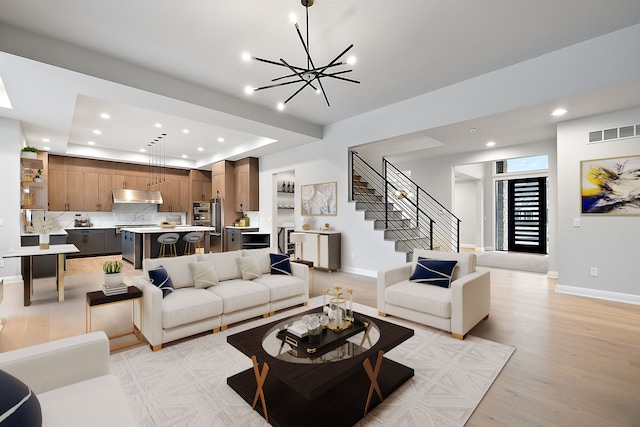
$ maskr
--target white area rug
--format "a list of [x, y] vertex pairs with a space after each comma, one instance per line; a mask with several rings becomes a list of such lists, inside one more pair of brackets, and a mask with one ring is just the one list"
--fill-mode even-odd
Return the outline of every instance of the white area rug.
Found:
[[[265, 426], [264, 419], [226, 384], [227, 377], [252, 367], [250, 359], [227, 343], [227, 336], [250, 328], [320, 306], [323, 297], [310, 299], [309, 307], [300, 307], [267, 319], [261, 319], [227, 329], [227, 331], [196, 338], [152, 352], [148, 346], [139, 347], [111, 356], [111, 372], [118, 376], [141, 426]], [[388, 397], [358, 424], [364, 426], [463, 426], [510, 357], [515, 348], [471, 336], [462, 341], [452, 338], [449, 334], [394, 317], [384, 319], [414, 329], [416, 335], [384, 355], [414, 369], [416, 375]], [[355, 311], [378, 318], [376, 309], [354, 304]], [[266, 396], [267, 403], [274, 396]]]

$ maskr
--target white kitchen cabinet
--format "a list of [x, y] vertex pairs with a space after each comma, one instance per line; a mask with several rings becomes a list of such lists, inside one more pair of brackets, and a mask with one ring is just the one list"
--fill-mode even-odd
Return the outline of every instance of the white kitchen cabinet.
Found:
[[304, 241], [296, 249], [296, 258], [313, 262], [315, 268], [331, 271], [338, 271], [341, 267], [341, 233], [329, 231], [296, 231], [296, 233], [305, 233]]

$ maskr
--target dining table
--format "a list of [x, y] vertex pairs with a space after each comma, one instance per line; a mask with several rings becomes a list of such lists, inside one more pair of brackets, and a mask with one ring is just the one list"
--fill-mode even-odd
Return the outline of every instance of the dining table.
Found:
[[64, 301], [64, 285], [65, 255], [67, 254], [79, 252], [79, 250], [74, 244], [60, 244], [58, 245], [50, 245], [47, 249], [42, 249], [38, 246], [24, 246], [10, 249], [7, 253], [3, 255], [3, 258], [21, 258], [21, 269], [23, 281], [24, 293], [24, 306], [30, 306], [32, 301], [33, 289], [33, 258], [38, 256], [53, 255], [57, 255], [56, 270], [56, 286], [58, 294], [58, 302]]

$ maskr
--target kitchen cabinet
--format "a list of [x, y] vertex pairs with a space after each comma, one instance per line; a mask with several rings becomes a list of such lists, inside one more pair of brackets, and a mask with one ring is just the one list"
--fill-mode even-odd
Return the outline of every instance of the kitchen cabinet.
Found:
[[236, 161], [234, 166], [235, 184], [235, 199], [234, 204], [236, 212], [259, 211], [259, 162], [257, 158], [250, 157]]
[[109, 228], [104, 230], [104, 253], [122, 253], [122, 239], [120, 233], [117, 233], [116, 228]]
[[78, 171], [55, 169], [50, 169], [48, 180], [49, 189], [48, 194], [49, 200], [48, 202], [49, 210], [54, 211], [85, 211], [85, 173]]
[[100, 173], [98, 177], [98, 211], [107, 212], [111, 212], [112, 210], [113, 199], [112, 194], [113, 187], [112, 182], [112, 175], [105, 173]]
[[158, 206], [158, 212], [189, 212], [190, 201], [188, 200], [189, 196], [188, 180], [168, 179], [165, 182], [161, 183], [158, 187], [163, 199], [163, 203]]
[[314, 267], [330, 271], [338, 271], [341, 267], [341, 233], [328, 231], [296, 231], [296, 233], [302, 233], [306, 235], [303, 242], [296, 250], [296, 258], [308, 261], [314, 262]]
[[191, 202], [208, 201], [212, 198], [212, 184], [211, 173], [207, 171], [191, 170], [190, 174], [191, 196], [190, 198]]
[[220, 161], [212, 165], [212, 198], [222, 198], [228, 201], [227, 194], [230, 198], [233, 196], [234, 186], [234, 168], [233, 163], [226, 161]]
[[111, 252], [106, 250], [105, 245], [105, 239], [106, 229], [67, 229], [67, 243], [73, 244], [78, 248], [80, 252], [67, 255], [67, 257], [90, 256], [103, 255]]

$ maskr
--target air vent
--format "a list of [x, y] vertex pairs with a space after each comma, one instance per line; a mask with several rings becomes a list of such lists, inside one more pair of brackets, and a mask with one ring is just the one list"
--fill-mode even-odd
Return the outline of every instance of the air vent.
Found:
[[589, 132], [589, 136], [588, 143], [590, 144], [599, 143], [628, 138], [640, 136], [640, 123], [635, 125], [629, 125], [617, 128], [612, 128], [601, 130]]

